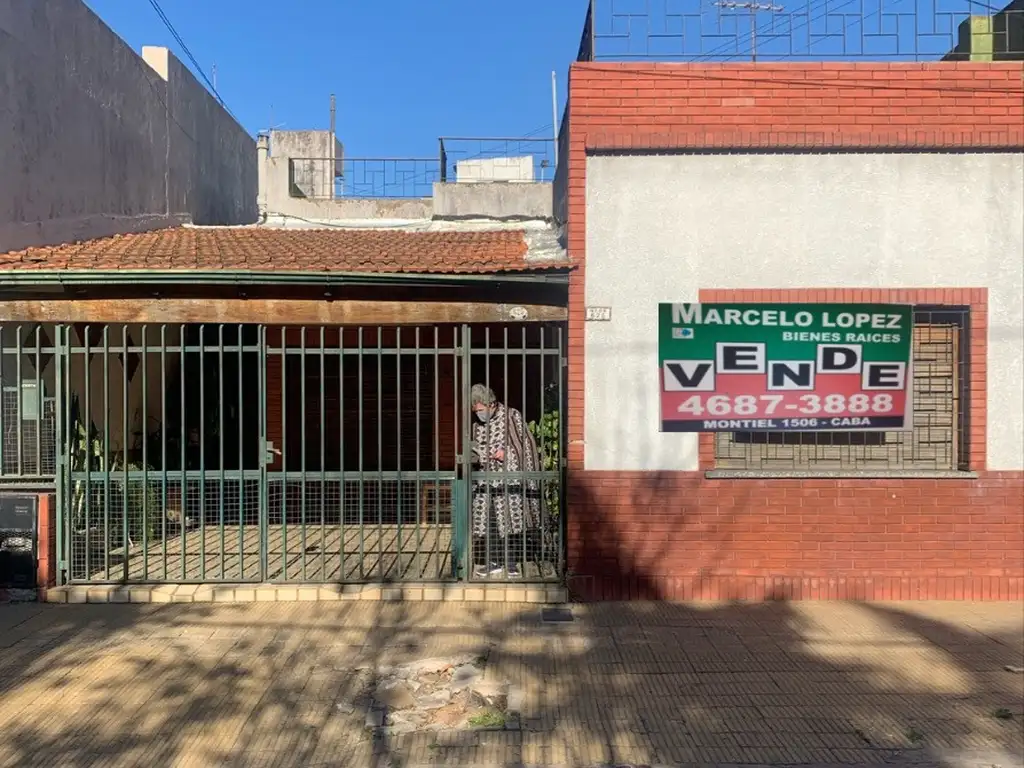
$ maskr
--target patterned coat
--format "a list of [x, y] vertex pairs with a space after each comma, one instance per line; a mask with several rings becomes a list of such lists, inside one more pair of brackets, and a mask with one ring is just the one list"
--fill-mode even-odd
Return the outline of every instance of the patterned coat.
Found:
[[[493, 509], [498, 535], [503, 538], [509, 535], [522, 534], [526, 529], [540, 527], [540, 498], [538, 480], [511, 477], [507, 480], [499, 479], [475, 482], [473, 486], [472, 509], [472, 534], [481, 538], [488, 534], [489, 518], [489, 507]], [[519, 410], [499, 404], [488, 422], [476, 422], [473, 427], [473, 441], [478, 453], [478, 471], [498, 473], [536, 472], [540, 470], [539, 454], [535, 438], [529, 431]], [[504, 452], [504, 461], [498, 461], [491, 457], [500, 449]]]

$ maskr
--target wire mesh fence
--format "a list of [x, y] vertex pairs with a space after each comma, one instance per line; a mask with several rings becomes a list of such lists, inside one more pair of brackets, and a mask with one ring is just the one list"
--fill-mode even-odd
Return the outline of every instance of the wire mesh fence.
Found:
[[56, 363], [53, 326], [37, 324], [0, 325], [0, 483], [52, 482], [56, 471], [56, 431], [57, 417], [56, 386]]

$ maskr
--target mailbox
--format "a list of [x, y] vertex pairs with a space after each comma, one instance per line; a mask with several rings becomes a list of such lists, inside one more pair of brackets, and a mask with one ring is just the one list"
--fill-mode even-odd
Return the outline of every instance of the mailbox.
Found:
[[0, 588], [15, 589], [34, 589], [36, 585], [36, 573], [38, 550], [37, 510], [38, 506], [38, 497], [33, 495], [5, 495], [0, 495]]

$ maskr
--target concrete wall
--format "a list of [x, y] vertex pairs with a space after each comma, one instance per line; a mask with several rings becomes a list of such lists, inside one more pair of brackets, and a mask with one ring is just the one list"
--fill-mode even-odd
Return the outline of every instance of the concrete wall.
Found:
[[433, 213], [436, 218], [550, 219], [553, 214], [552, 184], [548, 182], [527, 182], [509, 183], [496, 182], [470, 184], [448, 183], [434, 183], [433, 188]]
[[474, 183], [500, 181], [509, 182], [531, 182], [535, 181], [533, 156], [521, 156], [517, 157], [504, 157], [464, 160], [456, 162], [456, 181], [462, 183]]
[[988, 287], [989, 298], [987, 463], [991, 470], [1024, 469], [1024, 341], [1021, 297], [1024, 287], [1024, 155], [1018, 154], [813, 154], [590, 156], [586, 162], [586, 304], [612, 307], [612, 321], [585, 323], [585, 466], [587, 470], [697, 470], [697, 435], [660, 433], [657, 364], [657, 304], [661, 301], [696, 301], [700, 288], [874, 288]]
[[[288, 175], [285, 181], [285, 189], [291, 196], [310, 199], [330, 199], [334, 197], [335, 181], [343, 171], [343, 147], [329, 131], [271, 131], [269, 135], [270, 155], [282, 162]], [[294, 161], [289, 173], [288, 159]]]
[[0, 251], [156, 228], [190, 219], [201, 224], [252, 222], [256, 216], [256, 164], [252, 140], [178, 61], [161, 49], [146, 51], [152, 67], [134, 52], [79, 0], [0, 0], [0, 164]]

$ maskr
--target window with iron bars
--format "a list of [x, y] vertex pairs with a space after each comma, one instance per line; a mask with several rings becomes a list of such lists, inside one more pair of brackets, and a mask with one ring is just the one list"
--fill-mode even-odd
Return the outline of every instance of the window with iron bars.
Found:
[[716, 433], [714, 437], [714, 468], [721, 470], [775, 471], [968, 471], [969, 368], [969, 309], [965, 307], [915, 307], [913, 336], [912, 430], [877, 432], [752, 432]]

